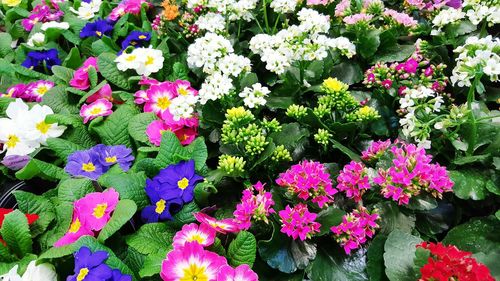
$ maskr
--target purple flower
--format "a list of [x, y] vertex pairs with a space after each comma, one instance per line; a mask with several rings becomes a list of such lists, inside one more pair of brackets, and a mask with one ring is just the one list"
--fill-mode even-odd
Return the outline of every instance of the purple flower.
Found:
[[95, 152], [91, 150], [85, 151], [77, 151], [70, 155], [67, 162], [65, 169], [67, 173], [73, 176], [81, 176], [96, 180], [107, 170], [107, 167], [102, 166], [99, 160], [99, 156]]
[[203, 178], [195, 173], [195, 164], [193, 159], [188, 161], [182, 161], [179, 163], [174, 165], [170, 165], [166, 168], [161, 170], [155, 178], [164, 188], [168, 189], [170, 196], [174, 197], [181, 198], [184, 203], [188, 203], [192, 201], [194, 196], [194, 189], [197, 182], [203, 180]]
[[134, 30], [124, 39], [121, 45], [123, 50], [130, 46], [132, 46], [136, 48], [140, 46], [144, 46], [145, 43], [149, 42], [151, 38], [151, 34], [148, 32], [143, 32], [135, 30]]
[[457, 9], [461, 8], [462, 4], [462, 1], [460, 0], [448, 0], [446, 4], [447, 6]]
[[99, 161], [101, 165], [106, 167], [111, 166], [115, 164], [119, 164], [120, 168], [124, 171], [128, 171], [131, 165], [135, 158], [131, 154], [132, 150], [128, 148], [124, 145], [111, 146], [107, 146], [103, 144], [99, 144], [93, 148], [96, 154], [99, 155]]
[[50, 49], [46, 51], [32, 51], [28, 52], [27, 57], [21, 65], [29, 69], [42, 70], [44, 62], [46, 66], [49, 70], [55, 65], [60, 65], [61, 61], [58, 57], [58, 53], [57, 49]]
[[30, 161], [31, 157], [26, 155], [25, 156], [15, 155], [8, 155], [10, 156], [5, 156], [1, 162], [0, 163], [4, 165], [8, 168], [15, 171], [22, 169], [26, 164]]
[[107, 280], [112, 277], [112, 270], [109, 266], [104, 263], [108, 257], [108, 253], [105, 251], [97, 251], [92, 253], [90, 249], [84, 246], [79, 249], [79, 251], [74, 254], [75, 260], [75, 268], [74, 270], [75, 274], [67, 277], [66, 281], [100, 281]]
[[80, 33], [80, 37], [83, 38], [89, 37], [96, 36], [100, 38], [104, 35], [109, 35], [113, 29], [113, 26], [105, 20], [100, 19], [93, 22], [89, 23], [88, 23], [83, 27]]
[[181, 198], [172, 197], [168, 189], [162, 187], [160, 183], [156, 179], [151, 180], [147, 179], [145, 190], [150, 200], [151, 205], [145, 207], [142, 211], [141, 216], [144, 222], [150, 223], [172, 219], [172, 214], [177, 212], [182, 209], [183, 203]]
[[120, 270], [118, 269], [114, 269], [112, 272], [112, 277], [107, 281], [132, 281], [132, 277], [130, 275], [122, 274]]

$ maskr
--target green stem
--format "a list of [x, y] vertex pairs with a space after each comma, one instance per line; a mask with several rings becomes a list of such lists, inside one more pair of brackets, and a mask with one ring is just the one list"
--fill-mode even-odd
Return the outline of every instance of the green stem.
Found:
[[281, 17], [281, 15], [280, 13], [276, 19], [272, 32], [274, 34], [276, 33], [277, 27], [278, 24]]
[[267, 14], [267, 4], [266, 0], [264, 0], [262, 1], [263, 5], [262, 3], [263, 6], [262, 6], [264, 17], [265, 24], [266, 28], [266, 33], [269, 33], [270, 30], [269, 25]]
[[487, 22], [488, 21], [484, 20], [482, 25], [481, 28], [479, 36], [481, 38], [485, 37], [487, 34], [486, 30]]

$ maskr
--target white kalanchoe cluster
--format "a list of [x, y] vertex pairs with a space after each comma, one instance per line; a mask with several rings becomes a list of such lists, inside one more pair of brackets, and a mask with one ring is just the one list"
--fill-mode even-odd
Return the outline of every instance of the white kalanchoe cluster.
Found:
[[173, 116], [174, 121], [178, 121], [182, 118], [189, 118], [193, 117], [194, 110], [195, 106], [198, 101], [198, 96], [190, 95], [192, 94], [189, 94], [185, 95], [180, 95], [173, 99], [170, 104], [169, 109], [170, 112]]
[[219, 33], [224, 31], [226, 23], [225, 18], [220, 14], [210, 12], [206, 14], [199, 17], [195, 24], [198, 26], [199, 30], [202, 30], [214, 33]]
[[491, 26], [500, 23], [500, 6], [494, 5], [490, 6], [486, 5], [487, 1], [469, 0], [465, 0], [463, 4], [466, 14], [468, 18], [472, 23], [476, 25], [480, 24], [484, 19]]
[[30, 110], [27, 104], [20, 99], [17, 99], [8, 105], [6, 112], [7, 118], [0, 118], [0, 143], [4, 145], [0, 153], [6, 152], [5, 156], [16, 155], [22, 156], [27, 155], [33, 152], [42, 145], [46, 145], [47, 138], [53, 138], [61, 136], [66, 128], [55, 123], [45, 123], [46, 116], [54, 113], [50, 107], [43, 105], [36, 104]]
[[255, 83], [251, 87], [245, 87], [241, 93], [240, 92], [239, 96], [242, 97], [245, 105], [246, 106], [250, 108], [253, 108], [264, 105], [266, 104], [266, 100], [265, 98], [269, 95], [270, 91], [267, 87], [263, 86], [259, 83]]
[[141, 47], [135, 49], [130, 53], [124, 52], [118, 56], [115, 60], [117, 64], [117, 68], [122, 71], [125, 71], [129, 69], [132, 69], [136, 71], [138, 75], [148, 76], [159, 71], [163, 66], [164, 58], [161, 50], [157, 50], [150, 47], [149, 48]]
[[288, 13], [294, 12], [298, 4], [298, 0], [272, 0], [270, 7], [277, 13], [283, 14]]
[[76, 10], [72, 7], [70, 7], [70, 11], [71, 11], [76, 14], [78, 18], [85, 20], [89, 20], [93, 18], [94, 18], [95, 14], [99, 12], [102, 2], [102, 0], [92, 0], [88, 3], [83, 1], [80, 3], [80, 7]]
[[458, 22], [459, 21], [465, 18], [466, 14], [462, 11], [458, 9], [449, 8], [447, 9], [443, 9], [436, 15], [432, 21], [433, 27], [432, 32], [431, 30], [431, 35], [438, 35], [442, 33], [442, 28], [443, 28], [449, 24]]
[[328, 16], [323, 15], [312, 9], [304, 8], [298, 13], [299, 25], [293, 25], [280, 31], [276, 35], [258, 34], [250, 40], [250, 48], [252, 52], [260, 55], [263, 62], [266, 62], [266, 69], [277, 74], [281, 74], [296, 61], [306, 61], [321, 60], [328, 56], [328, 50], [335, 49], [349, 58], [356, 54], [355, 45], [350, 42], [349, 39], [343, 37], [335, 38], [331, 38], [325, 35], [330, 28], [330, 21]]
[[258, 2], [257, 0], [238, 0], [240, 1], [232, 0], [187, 0], [187, 7], [191, 9], [200, 6], [213, 10], [225, 17], [230, 21], [235, 21], [240, 20], [251, 21], [253, 18], [252, 10], [255, 9]]
[[450, 79], [454, 86], [456, 84], [460, 87], [467, 87], [471, 86], [471, 80], [475, 78], [476, 73], [482, 72], [489, 77], [490, 81], [495, 82], [499, 80], [500, 70], [500, 42], [499, 38], [493, 38], [491, 35], [484, 38], [479, 38], [474, 36], [467, 39], [464, 45], [456, 48], [454, 52], [460, 54], [456, 60], [456, 65], [452, 72]]

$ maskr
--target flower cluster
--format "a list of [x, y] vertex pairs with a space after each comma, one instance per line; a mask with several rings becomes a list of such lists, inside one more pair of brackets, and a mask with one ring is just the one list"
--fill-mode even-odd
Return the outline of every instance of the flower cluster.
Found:
[[336, 187], [339, 191], [344, 192], [348, 198], [352, 198], [356, 202], [360, 202], [364, 193], [371, 187], [367, 173], [367, 169], [364, 164], [356, 161], [351, 161], [347, 166], [346, 164], [342, 170], [341, 170], [337, 179], [338, 184]]
[[[47, 139], [61, 136], [65, 132], [66, 126], [60, 126], [56, 123], [48, 123], [44, 120], [47, 116], [54, 113], [50, 107], [43, 105], [36, 104], [30, 110], [29, 106], [20, 99], [16, 99], [15, 101], [10, 103], [6, 110], [6, 114], [8, 118], [0, 118], [0, 144], [3, 144], [0, 153], [6, 152], [5, 156], [16, 155], [22, 156], [27, 155], [33, 152], [42, 145], [46, 145]], [[39, 84], [39, 87], [44, 87]]]
[[371, 143], [369, 147], [366, 150], [362, 151], [362, 155], [361, 157], [364, 161], [371, 162], [378, 160], [381, 156], [385, 154], [386, 151], [391, 145], [392, 144], [390, 140], [383, 141], [379, 140], [380, 141], [375, 141]]
[[268, 88], [264, 86], [263, 87], [260, 83], [256, 83], [249, 87], [245, 87], [239, 95], [241, 98], [242, 96], [245, 106], [246, 106], [250, 108], [253, 108], [265, 105], [266, 103], [266, 98], [270, 92]]
[[229, 21], [236, 21], [240, 20], [249, 21], [254, 18], [252, 10], [254, 10], [258, 2], [257, 0], [233, 0], [229, 1], [211, 0], [187, 0], [187, 8], [191, 9], [193, 15], [202, 12], [203, 10], [207, 10], [211, 13], [219, 14], [225, 17]]
[[307, 205], [300, 203], [291, 208], [288, 204], [284, 210], [279, 211], [279, 215], [282, 225], [281, 232], [286, 234], [294, 239], [298, 238], [303, 241], [307, 239], [312, 237], [313, 234], [319, 233], [320, 223], [316, 222], [317, 214], [309, 212]]
[[81, 281], [85, 280], [92, 281], [132, 281], [132, 275], [124, 274], [118, 269], [113, 269], [105, 263], [109, 256], [108, 252], [104, 251], [97, 251], [93, 252], [87, 247], [83, 245], [74, 255], [75, 264], [74, 267], [74, 275], [68, 276], [67, 281]]
[[43, 4], [39, 4], [34, 7], [29, 16], [21, 21], [22, 25], [26, 31], [31, 31], [36, 23], [41, 22], [43, 23], [53, 21], [58, 21], [64, 14], [64, 12], [60, 10], [56, 7], [55, 11], [52, 11], [50, 6], [44, 3]]
[[120, 54], [115, 60], [117, 68], [121, 71], [125, 71], [129, 69], [135, 70], [138, 75], [148, 76], [159, 71], [163, 66], [164, 59], [163, 54], [161, 50], [154, 49], [150, 47], [139, 47], [134, 49], [129, 53], [125, 51]]
[[467, 19], [474, 25], [480, 25], [484, 21], [491, 26], [500, 23], [499, 16], [500, 10], [498, 6], [493, 4], [494, 1], [487, 1], [467, 0], [463, 2], [463, 7], [458, 6], [445, 8], [441, 9], [434, 17], [432, 21], [433, 28], [430, 35], [442, 35], [447, 28], [457, 28], [460, 23], [461, 22]]
[[119, 200], [119, 193], [112, 188], [110, 188], [102, 192], [98, 192], [90, 193], [79, 199], [74, 202], [74, 205], [72, 221], [68, 230], [65, 235], [60, 238], [54, 245], [56, 247], [61, 247], [72, 243], [76, 241], [84, 235], [95, 236], [96, 232], [101, 231], [111, 218], [111, 213], [114, 211]]
[[5, 94], [1, 95], [0, 97], [4, 97], [19, 98], [27, 102], [41, 102], [45, 94], [56, 85], [54, 82], [46, 80], [40, 80], [35, 82], [31, 82], [27, 84], [22, 84], [22, 83], [12, 86], [7, 89]]
[[344, 249], [346, 254], [350, 254], [352, 250], [359, 248], [361, 245], [365, 244], [368, 238], [372, 238], [375, 233], [375, 230], [379, 227], [376, 221], [380, 219], [379, 214], [372, 212], [371, 214], [365, 207], [361, 207], [343, 216], [342, 221], [340, 225], [331, 227], [331, 230], [334, 234], [337, 240]]
[[[243, 191], [243, 195], [241, 199], [241, 203], [237, 204], [236, 209], [233, 214], [236, 220], [239, 224], [239, 228], [245, 230], [249, 229], [252, 223], [252, 219], [256, 221], [263, 221], [268, 224], [268, 218], [270, 214], [275, 213], [274, 209], [272, 207], [274, 203], [271, 192], [265, 192], [263, 183], [259, 182], [247, 188]], [[257, 194], [254, 192], [257, 191]]]
[[423, 242], [416, 247], [430, 251], [430, 256], [428, 259], [427, 264], [420, 268], [421, 276], [420, 281], [444, 280], [477, 281], [493, 281], [495, 280], [486, 266], [476, 261], [476, 259], [472, 257], [472, 253], [459, 250], [457, 247], [452, 245], [446, 246], [441, 243]]
[[128, 171], [134, 160], [134, 156], [132, 154], [132, 150], [128, 148], [124, 145], [108, 146], [101, 144], [99, 144], [87, 150], [77, 151], [68, 156], [65, 171], [72, 176], [78, 176], [85, 177], [96, 180], [110, 168], [113, 164], [118, 164], [123, 171]]
[[141, 216], [144, 221], [149, 223], [172, 219], [173, 214], [181, 210], [184, 205], [192, 201], [194, 197], [194, 189], [197, 183], [204, 178], [196, 174], [195, 169], [194, 160], [188, 161], [182, 161], [177, 164], [173, 164], [161, 170], [158, 175], [151, 179], [147, 179], [145, 190], [150, 200], [151, 204], [146, 207], [142, 210]]
[[285, 172], [280, 174], [276, 182], [280, 186], [287, 188], [290, 193], [297, 196], [299, 199], [306, 200], [311, 199], [312, 202], [317, 204], [321, 209], [328, 204], [333, 202], [333, 195], [339, 191], [332, 187], [332, 182], [329, 174], [325, 166], [319, 162], [305, 160], [297, 164], [292, 166]]

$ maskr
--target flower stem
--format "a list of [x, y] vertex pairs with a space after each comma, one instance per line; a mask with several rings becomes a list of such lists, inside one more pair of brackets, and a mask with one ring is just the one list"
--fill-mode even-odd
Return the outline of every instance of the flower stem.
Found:
[[471, 131], [470, 136], [468, 142], [467, 155], [470, 156], [473, 154], [476, 141], [477, 129], [477, 122], [474, 115], [472, 108], [472, 104], [475, 100], [475, 90], [478, 82], [480, 81], [482, 74], [478, 74], [480, 75], [476, 75], [470, 88], [469, 89], [467, 97], [467, 107], [469, 111], [469, 120], [471, 128]]
[[269, 33], [270, 29], [267, 15], [267, 1], [265, 0], [263, 0], [262, 3], [263, 6], [262, 6], [264, 17], [265, 24], [266, 28], [266, 33], [270, 34]]

